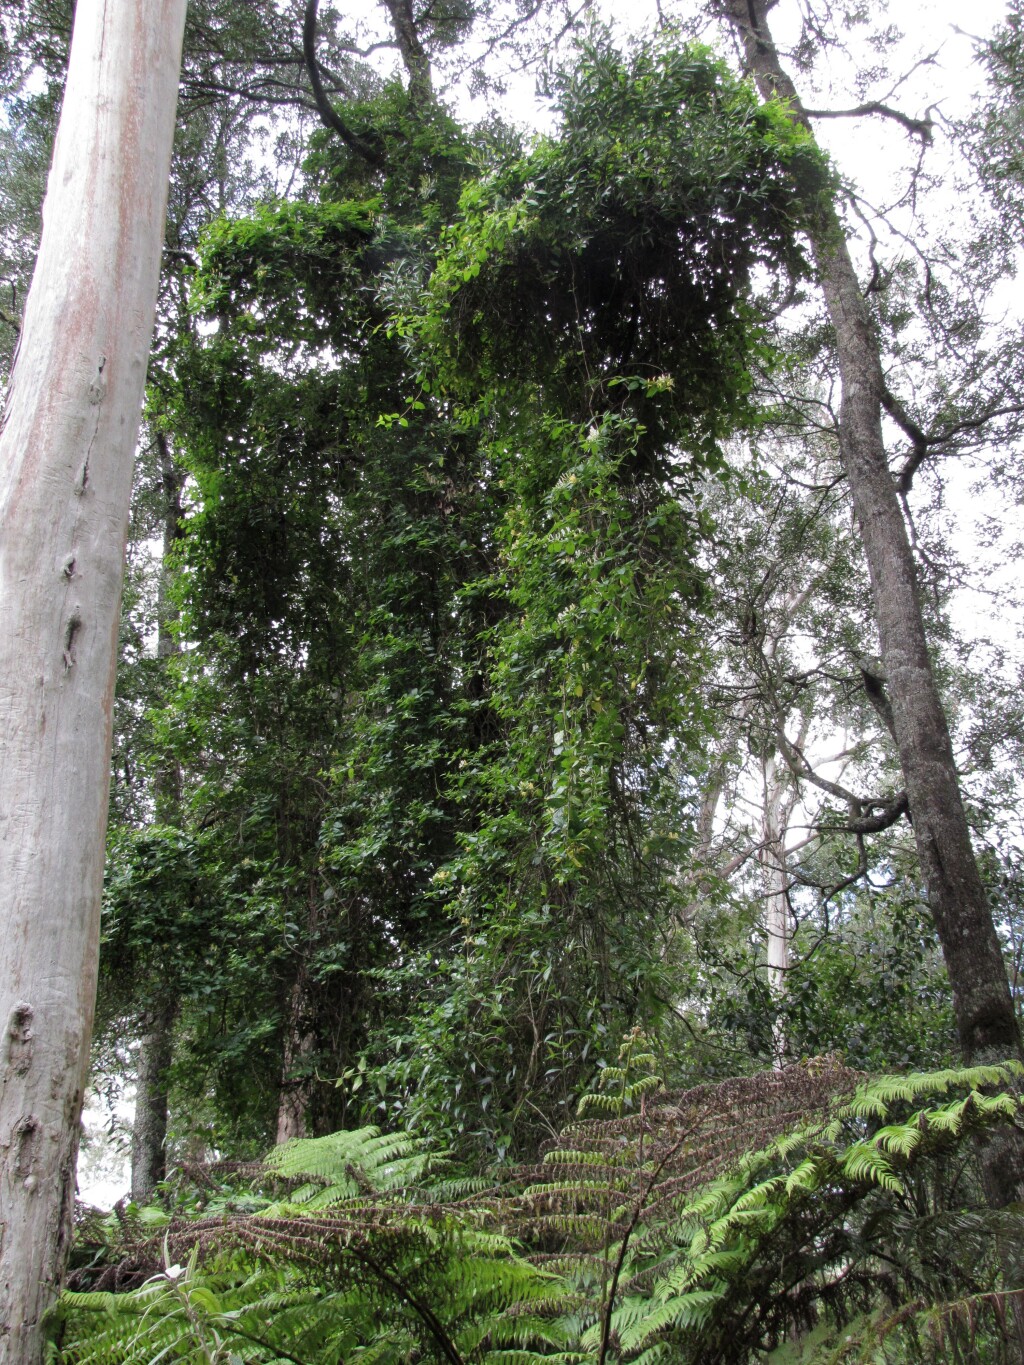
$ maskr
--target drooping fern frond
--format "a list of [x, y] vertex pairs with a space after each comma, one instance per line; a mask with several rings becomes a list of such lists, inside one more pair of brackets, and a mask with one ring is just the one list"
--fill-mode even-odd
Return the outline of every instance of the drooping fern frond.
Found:
[[600, 1094], [615, 1105], [586, 1106], [540, 1166], [522, 1171], [514, 1184], [450, 1203], [437, 1199], [427, 1151], [409, 1139], [367, 1130], [290, 1144], [273, 1154], [267, 1169], [290, 1186], [288, 1197], [257, 1210], [172, 1224], [148, 1282], [130, 1294], [65, 1294], [56, 1320], [62, 1361], [82, 1365], [180, 1360], [396, 1365], [418, 1356], [458, 1365], [603, 1365], [612, 1360], [650, 1365], [736, 1365], [765, 1358], [783, 1342], [817, 1324], [818, 1360], [885, 1359], [913, 1338], [921, 1360], [943, 1359], [931, 1341], [958, 1341], [980, 1324], [988, 1362], [1012, 1362], [1005, 1308], [1024, 1283], [1024, 1238], [1020, 1213], [970, 1206], [971, 1166], [977, 1141], [1021, 1118], [1014, 1066], [869, 1080], [831, 1059], [670, 1095], [649, 1082], [654, 1063], [636, 1037]]
[[[578, 1123], [569, 1131], [574, 1147], [560, 1146], [556, 1157], [562, 1193], [544, 1185], [537, 1234], [552, 1237], [564, 1223], [554, 1217], [559, 1205], [573, 1208], [575, 1236], [588, 1227], [592, 1239], [586, 1256], [567, 1250], [559, 1265], [571, 1280], [574, 1258], [590, 1279], [591, 1319], [580, 1340], [602, 1362], [612, 1356], [631, 1359], [664, 1344], [674, 1362], [751, 1360], [827, 1310], [841, 1321], [882, 1294], [892, 1304], [919, 1291], [926, 1277], [891, 1255], [883, 1213], [909, 1209], [937, 1164], [989, 1127], [1016, 1122], [1021, 1102], [1011, 1089], [1021, 1073], [1015, 1065], [866, 1080], [827, 1060], [811, 1066], [647, 1102], [646, 1112], [616, 1121]], [[940, 1290], [967, 1286], [985, 1257], [963, 1265]], [[582, 1216], [593, 1208], [595, 1171], [604, 1173], [604, 1219]], [[1024, 1247], [1024, 1225], [1009, 1214], [1001, 1236]], [[913, 1241], [907, 1216], [901, 1233], [904, 1246]], [[790, 1104], [797, 1095], [802, 1113], [794, 1123]], [[594, 1284], [595, 1252], [605, 1268]], [[989, 1274], [999, 1274], [989, 1249]], [[982, 1087], [1007, 1087], [996, 1095]], [[993, 1216], [978, 1213], [991, 1228]]]
[[[55, 1346], [51, 1358], [78, 1362], [82, 1365], [119, 1365], [123, 1362], [169, 1360], [209, 1365], [213, 1362], [288, 1359], [282, 1338], [288, 1336], [287, 1326], [280, 1318], [281, 1312], [302, 1313], [308, 1323], [324, 1317], [328, 1306], [310, 1289], [285, 1292], [285, 1278], [278, 1268], [246, 1266], [238, 1257], [222, 1257], [216, 1265], [200, 1264], [194, 1252], [185, 1266], [170, 1263], [131, 1293], [65, 1292], [50, 1331], [61, 1342], [59, 1355]], [[330, 1331], [324, 1331], [325, 1339], [338, 1344], [341, 1317]], [[267, 1339], [267, 1320], [275, 1318], [274, 1343]]]
[[333, 1363], [358, 1355], [359, 1361], [393, 1365], [418, 1357], [489, 1365], [564, 1354], [565, 1333], [551, 1304], [560, 1297], [554, 1274], [526, 1259], [486, 1210], [440, 1204], [429, 1187], [430, 1152], [412, 1140], [367, 1129], [288, 1144], [272, 1153], [266, 1167], [274, 1177], [293, 1183], [286, 1198], [239, 1216], [204, 1217], [172, 1223], [159, 1247], [161, 1263], [142, 1286], [129, 1294], [66, 1292], [55, 1316], [54, 1336], [60, 1340], [60, 1360], [81, 1365], [143, 1365], [156, 1360]]
[[289, 1202], [306, 1204], [311, 1210], [328, 1208], [348, 1200], [411, 1189], [421, 1184], [431, 1168], [431, 1154], [404, 1134], [384, 1135], [373, 1126], [356, 1130], [336, 1132], [319, 1138], [291, 1140], [272, 1150], [265, 1161], [268, 1170], [290, 1179], [302, 1178], [305, 1182], [290, 1192]]

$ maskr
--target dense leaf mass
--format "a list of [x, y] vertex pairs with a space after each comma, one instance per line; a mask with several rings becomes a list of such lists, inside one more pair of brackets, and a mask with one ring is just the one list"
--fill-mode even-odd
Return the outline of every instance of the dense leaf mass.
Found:
[[535, 386], [541, 401], [580, 421], [627, 407], [644, 426], [647, 458], [664, 458], [669, 443], [714, 466], [718, 440], [747, 415], [751, 364], [767, 358], [751, 287], [757, 268], [783, 283], [807, 268], [798, 237], [801, 214], [794, 181], [811, 201], [831, 183], [820, 155], [778, 107], [764, 106], [707, 52], [699, 48], [641, 47], [625, 58], [607, 42], [587, 49], [559, 86], [560, 134], [462, 193], [460, 221], [444, 235], [440, 260], [431, 281], [423, 335], [441, 353], [440, 376], [455, 389], [477, 386], [486, 396], [508, 387]]
[[[218, 219], [204, 232], [190, 294], [194, 322], [167, 343], [167, 370], [151, 412], [189, 473], [188, 511], [170, 557], [184, 649], [168, 667], [177, 685], [154, 730], [183, 775], [187, 818], [203, 830], [195, 873], [216, 905], [196, 1006], [185, 1011], [176, 1075], [230, 1146], [292, 1104], [315, 1129], [373, 1109], [500, 1155], [529, 1151], [554, 1117], [565, 1116], [596, 1059], [625, 1027], [658, 1011], [659, 941], [672, 938], [691, 811], [683, 770], [708, 730], [697, 682], [706, 599], [698, 548], [711, 529], [701, 507], [701, 479], [722, 467], [720, 440], [750, 413], [751, 366], [769, 356], [752, 289], [756, 268], [782, 285], [803, 268], [791, 178], [827, 175], [798, 132], [701, 48], [639, 47], [625, 58], [605, 40], [585, 49], [561, 88], [561, 131], [525, 157], [506, 134], [460, 132], [438, 111], [423, 113], [390, 85], [363, 109], [384, 131], [390, 163], [383, 174], [320, 143], [309, 157], [305, 195]], [[127, 839], [112, 888], [136, 882], [144, 847]], [[153, 915], [127, 929], [130, 897], [119, 900], [117, 933], [139, 938]], [[236, 1069], [249, 1057], [248, 1100]], [[154, 928], [154, 952], [171, 948]]]

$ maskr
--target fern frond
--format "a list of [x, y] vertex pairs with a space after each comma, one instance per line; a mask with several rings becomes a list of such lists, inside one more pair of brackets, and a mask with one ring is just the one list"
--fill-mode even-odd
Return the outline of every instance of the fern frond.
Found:
[[[951, 1286], [973, 1286], [996, 1240], [1024, 1261], [1024, 1230], [1020, 1216], [973, 1210], [921, 1219], [903, 1193], [983, 1130], [1019, 1122], [1020, 1099], [988, 1089], [995, 1078], [1016, 1079], [1017, 1068], [987, 1067], [866, 1080], [829, 1061], [672, 1095], [647, 1090], [642, 1111], [576, 1120], [539, 1165], [506, 1192], [480, 1191], [451, 1204], [438, 1198], [428, 1151], [411, 1139], [368, 1129], [289, 1144], [272, 1155], [267, 1168], [295, 1184], [286, 1199], [262, 1210], [172, 1226], [167, 1253], [183, 1260], [129, 1293], [67, 1293], [60, 1302], [62, 1365], [152, 1365], [159, 1361], [301, 1362], [305, 1365], [404, 1365], [410, 1358], [440, 1355], [486, 1365], [581, 1365], [592, 1362], [610, 1325], [612, 1350], [633, 1365], [695, 1365], [704, 1358], [739, 1365], [823, 1312], [844, 1323], [857, 1319], [884, 1274], [887, 1296], [903, 1285], [901, 1318], [863, 1317], [865, 1351], [907, 1333], [958, 1330]], [[939, 1257], [947, 1278], [930, 1300], [920, 1295]], [[642, 1052], [619, 1069], [619, 1098], [630, 1084]], [[996, 1321], [996, 1298], [973, 1305]]]
[[853, 1181], [877, 1184], [883, 1188], [899, 1194], [904, 1193], [904, 1186], [896, 1175], [884, 1153], [880, 1150], [874, 1140], [855, 1143], [839, 1157], [841, 1168]]
[[343, 1131], [312, 1139], [297, 1139], [275, 1148], [266, 1159], [268, 1169], [286, 1178], [304, 1177], [310, 1182], [293, 1191], [288, 1202], [292, 1204], [306, 1204], [313, 1209], [321, 1209], [371, 1193], [376, 1194], [410, 1188], [423, 1180], [430, 1166], [430, 1156], [407, 1135], [383, 1135], [378, 1128], [370, 1126], [355, 1130]]

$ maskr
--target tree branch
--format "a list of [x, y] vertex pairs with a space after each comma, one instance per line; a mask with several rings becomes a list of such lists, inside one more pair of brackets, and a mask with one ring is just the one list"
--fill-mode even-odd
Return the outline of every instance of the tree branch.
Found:
[[977, 431], [987, 423], [1000, 417], [1019, 416], [1024, 410], [1024, 406], [1016, 402], [994, 407], [972, 418], [967, 418], [948, 427], [940, 433], [928, 434], [913, 419], [896, 396], [886, 388], [882, 394], [882, 404], [885, 410], [910, 440], [912, 448], [897, 478], [897, 491], [904, 496], [910, 491], [915, 474], [931, 451], [963, 433]]
[[[871, 833], [878, 833], [894, 825], [905, 814], [909, 812], [908, 798], [905, 791], [900, 791], [893, 800], [879, 809], [875, 814], [851, 818], [845, 824], [838, 826], [818, 826], [823, 830], [851, 833], [860, 836]], [[873, 805], [877, 803], [872, 802], [866, 804]]]
[[[851, 817], [842, 824], [816, 824], [815, 828], [824, 833], [850, 833], [858, 836], [880, 832], [896, 823], [909, 810], [907, 794], [903, 790], [888, 801], [861, 798], [840, 784], [821, 777], [813, 768], [797, 744], [789, 740], [781, 726], [776, 731], [780, 750], [795, 776], [804, 778], [822, 790], [846, 802], [851, 810]], [[864, 809], [875, 810], [875, 814], [863, 814]]]
[[881, 400], [884, 409], [900, 428], [911, 442], [912, 448], [897, 481], [897, 490], [905, 495], [910, 490], [915, 473], [927, 456], [930, 446], [935, 444], [935, 438], [930, 438], [911, 417], [900, 401], [886, 386], [882, 391]]
[[805, 109], [804, 113], [809, 117], [826, 119], [833, 118], [847, 118], [874, 115], [882, 116], [897, 122], [907, 131], [918, 138], [925, 144], [931, 144], [934, 125], [932, 118], [915, 119], [889, 106], [877, 101], [871, 101], [851, 109], [843, 110], [825, 110]]
[[433, 99], [432, 79], [429, 59], [420, 39], [411, 0], [383, 0], [391, 18], [400, 53], [409, 78], [409, 95], [411, 104], [421, 110], [426, 108]]
[[349, 128], [332, 104], [322, 83], [316, 52], [316, 31], [319, 0], [307, 0], [304, 17], [303, 32], [303, 55], [318, 113], [325, 126], [338, 133], [347, 147], [376, 169], [384, 165], [384, 159], [375, 145]]

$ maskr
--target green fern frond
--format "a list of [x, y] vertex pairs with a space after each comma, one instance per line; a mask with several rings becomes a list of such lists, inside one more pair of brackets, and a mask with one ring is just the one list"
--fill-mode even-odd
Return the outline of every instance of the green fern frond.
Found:
[[[621, 1328], [619, 1335], [623, 1349], [631, 1351], [648, 1344], [659, 1335], [672, 1328], [688, 1331], [701, 1328], [720, 1307], [726, 1290], [724, 1286], [719, 1290], [697, 1290], [663, 1301], [652, 1308], [648, 1305], [647, 1311], [634, 1322]], [[618, 1324], [618, 1316], [613, 1320]]]
[[[984, 1088], [1017, 1079], [1016, 1067], [975, 1068], [867, 1081], [832, 1063], [702, 1087], [680, 1096], [645, 1091], [643, 1109], [574, 1122], [545, 1161], [505, 1195], [486, 1190], [455, 1205], [439, 1199], [428, 1152], [413, 1140], [368, 1129], [289, 1144], [272, 1155], [267, 1167], [297, 1185], [284, 1200], [258, 1213], [230, 1213], [186, 1228], [176, 1225], [169, 1243], [186, 1265], [169, 1267], [132, 1293], [65, 1294], [60, 1304], [62, 1365], [152, 1365], [155, 1361], [403, 1365], [412, 1357], [441, 1356], [482, 1365], [591, 1365], [610, 1325], [612, 1351], [632, 1365], [694, 1365], [703, 1358], [737, 1363], [752, 1359], [804, 1316], [813, 1300], [845, 1322], [864, 1304], [844, 1284], [872, 1283], [880, 1265], [917, 1292], [940, 1245], [950, 1265], [961, 1255], [971, 1283], [997, 1235], [1002, 1246], [1024, 1241], [1019, 1218], [995, 1225], [976, 1211], [926, 1224], [901, 1193], [980, 1129], [1018, 1122], [1020, 1099]], [[862, 1341], [865, 1351], [934, 1322], [948, 1331], [951, 1317], [928, 1319], [929, 1308], [952, 1300], [945, 1289], [930, 1302], [906, 1296], [904, 1318], [889, 1326], [868, 1315]], [[617, 1078], [620, 1100], [645, 1054], [637, 1042]]]
[[376, 1194], [409, 1188], [423, 1180], [430, 1167], [430, 1156], [405, 1134], [383, 1136], [378, 1128], [370, 1126], [355, 1130], [336, 1132], [320, 1138], [294, 1140], [274, 1149], [265, 1160], [269, 1169], [286, 1178], [313, 1178], [292, 1193], [288, 1204], [306, 1204], [312, 1209], [321, 1209], [370, 1193]]
[[799, 1191], [808, 1193], [816, 1189], [820, 1183], [821, 1165], [819, 1159], [813, 1156], [808, 1156], [799, 1165], [786, 1176], [784, 1186], [786, 1195], [790, 1196]]
[[874, 1184], [898, 1194], [904, 1193], [905, 1187], [896, 1175], [883, 1152], [871, 1141], [856, 1142], [839, 1157], [841, 1169], [854, 1181]]
[[545, 1164], [590, 1166], [614, 1169], [615, 1162], [610, 1162], [608, 1154], [602, 1151], [582, 1151], [571, 1149], [555, 1149], [546, 1153], [544, 1159]]
[[903, 1157], [909, 1157], [922, 1140], [923, 1132], [916, 1118], [909, 1123], [886, 1126], [873, 1135], [872, 1141], [881, 1149]]

